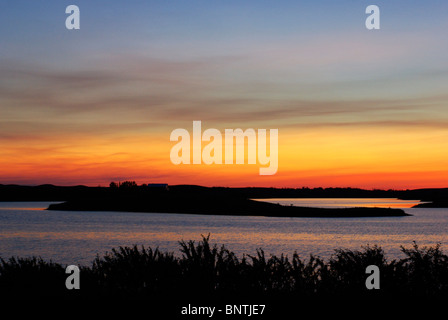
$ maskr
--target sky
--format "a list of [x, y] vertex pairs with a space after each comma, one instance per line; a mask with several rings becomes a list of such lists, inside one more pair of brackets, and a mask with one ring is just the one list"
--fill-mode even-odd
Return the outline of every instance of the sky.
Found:
[[[448, 187], [448, 42], [446, 37], [448, 5], [447, 1], [368, 1], [356, 0], [289, 1], [237, 0], [215, 1], [178, 0], [156, 1], [17, 1], [0, 1], [0, 184], [108, 185], [110, 181], [134, 180], [141, 183], [197, 184], [209, 186], [320, 187], [348, 187], [398, 189], [434, 187]], [[183, 128], [191, 131], [194, 120], [201, 120], [203, 129], [215, 128], [221, 131], [230, 128], [279, 129], [278, 172], [271, 176], [259, 176], [259, 165], [174, 165], [170, 160], [170, 134], [174, 129]], [[366, 30], [366, 6], [376, 4], [381, 12], [381, 30]], [[67, 30], [65, 8], [73, 3], [80, 8], [80, 30]]]

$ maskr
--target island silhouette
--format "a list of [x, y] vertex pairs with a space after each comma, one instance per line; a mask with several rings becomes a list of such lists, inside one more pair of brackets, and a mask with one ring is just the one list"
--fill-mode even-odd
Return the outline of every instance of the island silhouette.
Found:
[[126, 181], [119, 183], [113, 182], [107, 187], [67, 186], [41, 185], [37, 186], [0, 185], [0, 201], [48, 201], [63, 202], [50, 205], [48, 210], [105, 211], [151, 212], [166, 213], [224, 215], [264, 216], [283, 217], [363, 217], [386, 216], [408, 216], [402, 209], [376, 208], [320, 208], [289, 206], [254, 200], [252, 199], [285, 198], [396, 198], [406, 200], [419, 200], [423, 202], [413, 207], [448, 207], [448, 188], [419, 189], [411, 190], [369, 190], [354, 188], [275, 188], [250, 187], [242, 188], [218, 187], [208, 187], [192, 185], [143, 184], [139, 185], [133, 181]]
[[126, 181], [119, 183], [111, 182], [109, 187], [63, 186], [46, 185], [34, 186], [0, 185], [0, 201], [48, 201], [63, 202], [49, 205], [48, 210], [76, 211], [112, 211], [220, 215], [264, 216], [277, 217], [367, 217], [408, 216], [402, 209], [357, 207], [353, 208], [322, 208], [291, 206], [253, 200], [254, 199], [281, 198], [394, 198], [419, 200], [431, 202], [428, 206], [440, 206], [447, 197], [448, 189], [390, 190], [368, 190], [353, 188], [256, 188], [207, 187], [192, 185], [179, 185], [169, 186], [165, 184], [146, 184], [138, 185], [133, 181]]

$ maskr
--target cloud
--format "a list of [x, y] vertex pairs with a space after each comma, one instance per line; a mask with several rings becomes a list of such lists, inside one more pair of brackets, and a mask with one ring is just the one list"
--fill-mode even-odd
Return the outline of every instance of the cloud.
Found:
[[[427, 123], [445, 118], [446, 114], [440, 106], [445, 105], [448, 100], [446, 95], [417, 95], [413, 97], [388, 97], [381, 94], [374, 98], [352, 96], [345, 93], [338, 96], [329, 95], [327, 91], [342, 88], [347, 91], [361, 83], [353, 80], [338, 81], [334, 83], [330, 80], [316, 83], [313, 79], [303, 78], [303, 82], [295, 88], [294, 83], [287, 79], [279, 80], [264, 78], [245, 78], [253, 66], [243, 67], [250, 55], [238, 54], [220, 55], [201, 58], [161, 58], [129, 53], [125, 54], [111, 53], [83, 61], [71, 66], [55, 66], [49, 69], [36, 65], [29, 65], [15, 61], [0, 60], [0, 102], [2, 106], [3, 132], [38, 132], [40, 123], [44, 131], [54, 131], [73, 132], [78, 129], [84, 132], [103, 134], [115, 131], [143, 130], [147, 127], [166, 130], [194, 120], [208, 121], [216, 127], [231, 125], [260, 127], [266, 123], [277, 127], [288, 126], [292, 123], [337, 125], [357, 123], [397, 124], [418, 119], [425, 115]], [[406, 77], [423, 80], [434, 75], [430, 70], [416, 71], [408, 71]], [[433, 73], [440, 77], [448, 76], [448, 71], [441, 69]], [[241, 79], [234, 75], [243, 75]]]

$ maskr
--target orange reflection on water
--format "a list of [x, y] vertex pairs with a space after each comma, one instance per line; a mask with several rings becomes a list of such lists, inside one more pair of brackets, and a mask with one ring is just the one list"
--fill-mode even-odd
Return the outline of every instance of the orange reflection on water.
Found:
[[264, 201], [286, 205], [301, 206], [308, 207], [331, 208], [356, 207], [367, 207], [371, 208], [375, 207], [380, 208], [411, 208], [416, 205], [422, 203], [418, 200], [402, 200], [394, 198], [271, 198], [269, 199], [255, 199], [253, 200]]

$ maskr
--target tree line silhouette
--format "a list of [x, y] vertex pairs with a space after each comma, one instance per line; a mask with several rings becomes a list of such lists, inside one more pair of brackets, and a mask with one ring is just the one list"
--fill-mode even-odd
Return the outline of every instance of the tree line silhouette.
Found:
[[[261, 198], [395, 198], [428, 201], [437, 203], [443, 207], [444, 203], [448, 208], [448, 188], [404, 190], [369, 190], [354, 188], [309, 188], [305, 187], [297, 188], [272, 188], [254, 187], [238, 188], [216, 187], [206, 187], [191, 185], [170, 185], [168, 190], [179, 193], [204, 192], [211, 193], [215, 193], [252, 199]], [[104, 197], [116, 192], [118, 190], [133, 190], [134, 192], [149, 193], [153, 193], [165, 188], [149, 188], [150, 184], [143, 184], [139, 185], [134, 181], [130, 180], [121, 182], [111, 182], [108, 187], [67, 186], [44, 185], [34, 186], [6, 185], [0, 184], [0, 201], [67, 201], [72, 199]], [[161, 183], [160, 186], [167, 186]]]

